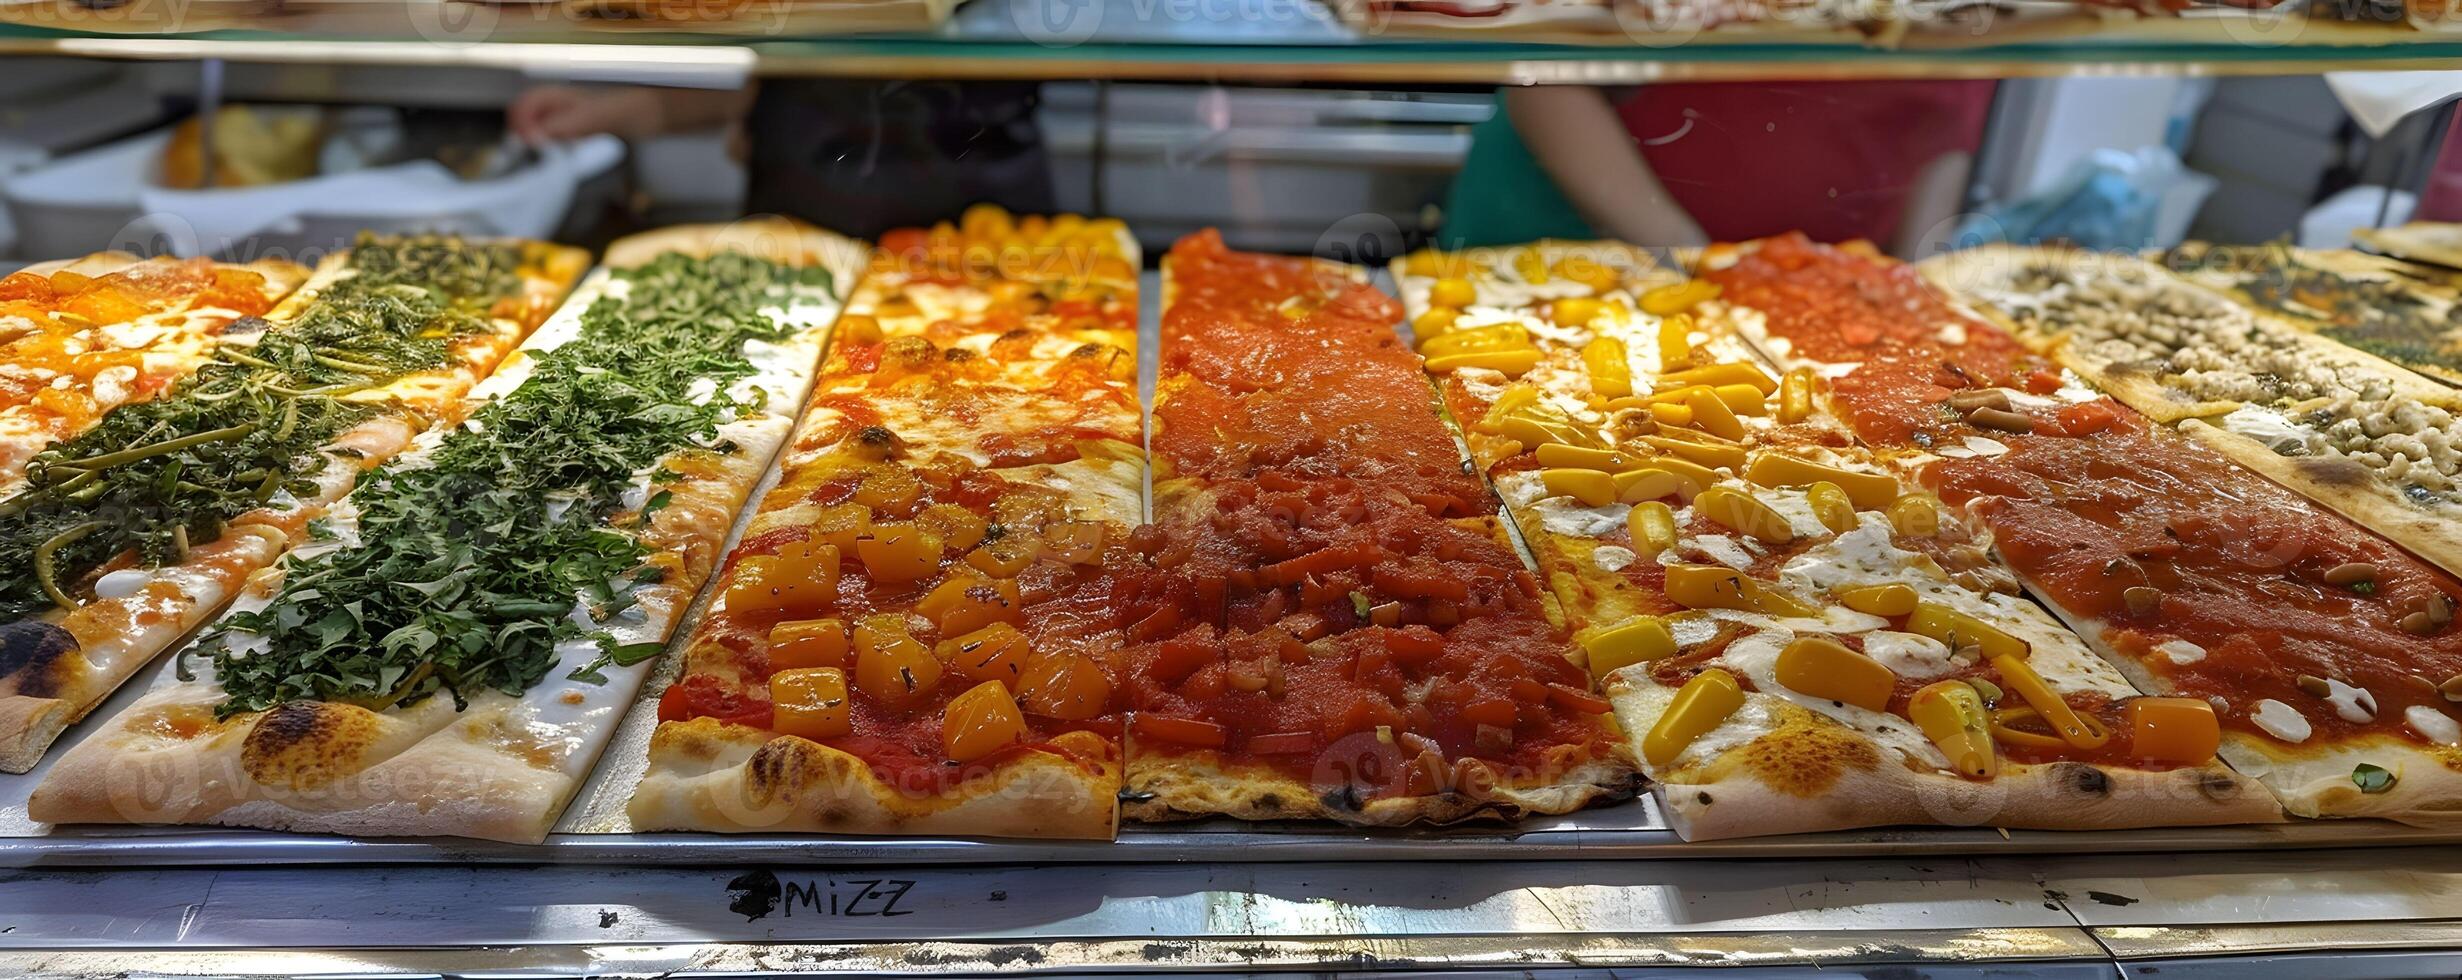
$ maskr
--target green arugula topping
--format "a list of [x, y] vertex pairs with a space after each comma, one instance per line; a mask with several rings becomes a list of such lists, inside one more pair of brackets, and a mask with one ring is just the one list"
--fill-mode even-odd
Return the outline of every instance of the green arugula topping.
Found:
[[352, 275], [335, 281], [297, 318], [254, 333], [238, 327], [199, 370], [154, 400], [121, 407], [85, 434], [54, 444], [29, 460], [26, 487], [0, 503], [0, 623], [55, 607], [74, 607], [86, 577], [124, 552], [148, 566], [178, 561], [190, 547], [216, 540], [229, 520], [274, 501], [279, 492], [307, 496], [330, 459], [319, 447], [375, 410], [339, 398], [446, 362], [452, 339], [489, 328], [488, 308], [519, 291], [519, 248], [430, 237], [391, 239], [362, 238], [350, 256]]
[[[679, 478], [660, 463], [692, 453], [727, 455], [741, 450], [719, 437], [720, 426], [759, 409], [758, 391], [740, 398], [727, 388], [756, 370], [744, 353], [746, 342], [781, 340], [791, 329], [760, 314], [763, 307], [785, 305], [796, 286], [832, 287], [825, 269], [800, 270], [730, 253], [702, 261], [672, 254], [621, 275], [630, 287], [587, 308], [575, 339], [534, 357], [532, 376], [439, 441], [431, 452], [379, 468], [352, 495], [361, 543], [291, 560], [285, 587], [265, 608], [227, 617], [197, 648], [210, 655], [227, 697], [222, 714], [261, 710], [292, 699], [344, 701], [380, 708], [448, 692], [460, 707], [471, 692], [492, 689], [516, 695], [546, 677], [558, 663], [558, 644], [587, 639], [601, 655], [571, 676], [598, 682], [603, 666], [636, 664], [660, 653], [663, 643], [620, 644], [598, 625], [622, 615], [638, 601], [633, 590], [661, 576], [638, 532], [673, 496], [662, 484]], [[623, 500], [647, 472], [654, 484], [646, 502], [628, 512]]]

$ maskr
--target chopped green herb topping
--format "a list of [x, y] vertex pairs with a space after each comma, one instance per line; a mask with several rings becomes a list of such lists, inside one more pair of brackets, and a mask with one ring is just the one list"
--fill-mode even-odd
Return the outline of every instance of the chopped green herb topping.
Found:
[[[533, 375], [418, 458], [382, 467], [353, 493], [360, 544], [291, 561], [285, 586], [266, 608], [229, 616], [202, 644], [227, 695], [221, 713], [261, 710], [294, 699], [340, 700], [379, 708], [449, 692], [459, 707], [470, 693], [490, 689], [516, 695], [553, 672], [563, 641], [591, 639], [602, 655], [573, 676], [596, 681], [603, 666], [637, 663], [658, 653], [661, 643], [622, 644], [594, 624], [608, 621], [635, 605], [634, 589], [660, 576], [638, 534], [644, 522], [671, 498], [662, 485], [678, 478], [659, 464], [682, 453], [737, 453], [718, 428], [759, 408], [758, 391], [739, 398], [728, 385], [755, 373], [745, 343], [780, 340], [791, 329], [761, 314], [763, 307], [784, 306], [795, 286], [830, 288], [826, 270], [800, 270], [730, 253], [702, 261], [671, 254], [624, 274], [630, 289], [596, 301], [583, 313], [576, 338], [534, 357]], [[646, 472], [654, 479], [650, 496], [630, 510], [623, 501]]]

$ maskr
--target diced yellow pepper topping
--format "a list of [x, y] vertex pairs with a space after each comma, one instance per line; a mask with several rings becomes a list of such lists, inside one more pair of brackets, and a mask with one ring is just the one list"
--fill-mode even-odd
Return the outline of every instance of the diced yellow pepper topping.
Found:
[[838, 550], [833, 546], [808, 540], [783, 545], [777, 554], [748, 556], [738, 561], [728, 581], [725, 598], [728, 611], [738, 613], [773, 612], [793, 616], [821, 611], [836, 599], [840, 568]]
[[2020, 641], [2021, 652], [1991, 655], [1991, 661], [2000, 674], [2004, 684], [2018, 693], [2041, 717], [2063, 741], [2080, 750], [2093, 750], [2107, 743], [2111, 736], [2110, 730], [2094, 717], [2078, 713], [2028, 664]]
[[1790, 522], [1773, 508], [1745, 491], [1729, 486], [1722, 485], [1706, 488], [1693, 501], [1694, 510], [1712, 522], [1770, 544], [1784, 545], [1792, 542], [1795, 536]]
[[1777, 420], [1786, 425], [1801, 422], [1813, 415], [1817, 377], [1810, 368], [1800, 367], [1787, 371], [1781, 380], [1778, 395]]
[[1942, 516], [1939, 509], [1930, 498], [1921, 494], [1909, 493], [1887, 505], [1886, 513], [1895, 534], [1902, 538], [1920, 538], [1936, 536], [1940, 531]]
[[1729, 409], [1740, 416], [1766, 416], [1769, 412], [1764, 397], [1758, 389], [1748, 384], [1716, 385], [1713, 390]]
[[1626, 518], [1634, 552], [1645, 558], [1650, 558], [1674, 546], [1680, 536], [1672, 508], [1662, 502], [1648, 501], [1634, 505]]
[[1422, 340], [1418, 349], [1423, 355], [1432, 358], [1450, 354], [1466, 353], [1485, 350], [1513, 349], [1531, 346], [1531, 338], [1525, 327], [1512, 323], [1499, 323], [1489, 325], [1449, 331], [1438, 337]]
[[1015, 623], [1020, 620], [1022, 607], [1018, 583], [1013, 579], [992, 579], [954, 573], [915, 604], [915, 610], [934, 622], [942, 636], [954, 636], [969, 633], [995, 622]]
[[1736, 570], [1724, 566], [1678, 564], [1667, 566], [1664, 572], [1665, 594], [1680, 605], [1695, 609], [1721, 608], [1755, 612], [1781, 617], [1817, 617], [1819, 611], [1783, 592], [1767, 588]]
[[1602, 398], [1611, 399], [1631, 396], [1633, 388], [1627, 349], [1620, 339], [1602, 336], [1592, 340], [1581, 349], [1581, 357], [1594, 394]]
[[1541, 477], [1548, 494], [1552, 496], [1571, 496], [1584, 505], [1594, 507], [1607, 505], [1616, 501], [1616, 490], [1609, 472], [1591, 469], [1555, 468], [1542, 470]]
[[768, 635], [767, 657], [773, 669], [790, 669], [825, 667], [842, 668], [846, 665], [849, 646], [847, 631], [842, 620], [834, 618], [787, 621], [773, 626]]
[[844, 671], [838, 668], [819, 667], [780, 670], [770, 676], [768, 682], [772, 708], [771, 730], [816, 741], [843, 736], [851, 731], [851, 707]]
[[1535, 285], [1547, 283], [1550, 279], [1548, 268], [1544, 255], [1536, 248], [1525, 248], [1514, 253], [1511, 261], [1514, 269], [1521, 277], [1524, 282]]
[[1977, 646], [1985, 659], [1995, 659], [2006, 656], [2024, 659], [2031, 649], [2026, 642], [1972, 616], [1940, 603], [1927, 600], [1918, 602], [1909, 617], [1906, 630], [1939, 640], [1954, 651], [1965, 646]]
[[1754, 364], [1739, 361], [1724, 362], [1661, 374], [1655, 385], [1661, 391], [1698, 385], [1718, 386], [1732, 384], [1749, 384], [1766, 396], [1778, 390], [1778, 381]]
[[1447, 277], [1436, 280], [1430, 287], [1429, 301], [1432, 305], [1460, 309], [1473, 305], [1477, 300], [1477, 292], [1472, 283], [1462, 278]]
[[1636, 441], [1706, 467], [1723, 468], [1741, 472], [1746, 464], [1747, 454], [1743, 447], [1664, 435], [1637, 437]]
[[1592, 631], [1579, 638], [1587, 656], [1588, 666], [1594, 679], [1602, 679], [1622, 668], [1671, 656], [1677, 652], [1677, 646], [1663, 618], [1645, 615], [1611, 626]]
[[1897, 677], [1887, 666], [1828, 637], [1808, 636], [1797, 639], [1782, 650], [1774, 665], [1774, 678], [1784, 687], [1809, 696], [1839, 701], [1877, 712], [1886, 710], [1896, 687]]
[[938, 569], [944, 542], [936, 532], [916, 524], [897, 522], [876, 523], [857, 543], [857, 553], [867, 572], [876, 582], [911, 582], [927, 577]]
[[1528, 371], [1541, 360], [1541, 353], [1532, 347], [1516, 348], [1495, 348], [1431, 357], [1425, 362], [1428, 370], [1442, 373], [1467, 368], [1481, 368], [1499, 371], [1509, 376], [1517, 376]]
[[1746, 698], [1737, 680], [1724, 669], [1710, 668], [1697, 675], [1678, 690], [1668, 707], [1643, 738], [1643, 754], [1646, 761], [1655, 766], [1666, 766], [1703, 735], [1716, 728], [1743, 706]]
[[2202, 763], [2212, 759], [2219, 748], [2221, 737], [2218, 720], [2210, 703], [2200, 698], [2168, 697], [2137, 697], [2123, 703], [2123, 712], [2131, 731], [2131, 754], [2138, 757], [2190, 764]]
[[1816, 463], [1778, 452], [1755, 453], [1743, 474], [1750, 482], [1767, 487], [1803, 487], [1822, 482], [1832, 483], [1846, 492], [1848, 498], [1858, 510], [1879, 510], [1888, 507], [1900, 498], [1902, 487], [1895, 478], [1886, 474], [1864, 472]]
[[856, 685], [874, 700], [891, 705], [907, 704], [927, 696], [940, 682], [943, 664], [907, 631], [901, 616], [895, 614], [874, 614], [860, 620], [854, 630], [853, 641], [856, 657]]
[[1642, 459], [1618, 451], [1552, 443], [1541, 443], [1536, 450], [1537, 461], [1544, 467], [1566, 467], [1620, 472], [1641, 465]]
[[1718, 473], [1692, 461], [1671, 455], [1652, 458], [1645, 463], [1646, 468], [1666, 471], [1685, 478], [1689, 484], [1681, 494], [1688, 503], [1703, 489], [1720, 482], [1721, 478]]
[[960, 676], [974, 682], [995, 681], [1015, 685], [1022, 674], [1022, 668], [1031, 651], [1023, 634], [1008, 622], [995, 622], [974, 631], [940, 641], [934, 649], [935, 655]]
[[1997, 756], [1990, 728], [1990, 718], [1977, 691], [1962, 680], [1945, 680], [1923, 687], [1910, 696], [1907, 716], [1946, 756], [1955, 771], [1968, 778], [1989, 779], [1997, 773]]
[[1694, 422], [1694, 414], [1689, 405], [1658, 403], [1647, 406], [1655, 422], [1663, 426], [1689, 427]]
[[1551, 410], [1525, 409], [1501, 420], [1497, 428], [1499, 433], [1531, 448], [1552, 443], [1587, 448], [1604, 448], [1603, 442], [1594, 434]]
[[1460, 311], [1449, 307], [1438, 306], [1424, 310], [1410, 321], [1413, 333], [1423, 346], [1429, 341], [1445, 334], [1460, 315]]
[[1023, 717], [1010, 691], [998, 681], [986, 681], [954, 697], [945, 709], [942, 733], [945, 756], [954, 762], [970, 762], [1022, 740], [1027, 735]]
[[1657, 333], [1657, 342], [1661, 373], [1687, 368], [1692, 362], [1692, 349], [1689, 337], [1694, 325], [1690, 316], [1678, 314], [1667, 316], [1660, 322]]
[[1603, 304], [1595, 298], [1583, 297], [1565, 297], [1553, 301], [1549, 307], [1550, 320], [1561, 326], [1580, 327], [1589, 324], [1603, 310]]
[[1746, 436], [1746, 429], [1736, 414], [1712, 388], [1702, 386], [1694, 389], [1683, 403], [1693, 412], [1692, 426], [1726, 439], [1741, 440]]
[[1851, 499], [1847, 492], [1834, 482], [1816, 481], [1806, 488], [1807, 502], [1815, 517], [1834, 534], [1843, 534], [1856, 529], [1860, 523]]
[[1914, 612], [1920, 596], [1912, 587], [1902, 583], [1886, 583], [1877, 585], [1849, 586], [1835, 589], [1834, 593], [1842, 604], [1852, 610], [1866, 614], [1888, 617], [1906, 616]]
[[1716, 298], [1721, 290], [1717, 283], [1697, 278], [1681, 283], [1658, 287], [1645, 292], [1638, 298], [1643, 311], [1659, 316], [1667, 316], [1688, 311], [1700, 303]]
[[1687, 476], [1656, 467], [1644, 467], [1612, 475], [1612, 480], [1616, 501], [1633, 504], [1662, 500], [1673, 495], [1690, 501], [1702, 491], [1700, 483]]

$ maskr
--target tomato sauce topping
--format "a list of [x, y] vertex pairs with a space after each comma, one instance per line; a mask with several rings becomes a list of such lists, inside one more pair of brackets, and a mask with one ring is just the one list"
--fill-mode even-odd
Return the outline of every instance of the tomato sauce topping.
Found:
[[[1994, 532], [1999, 552], [2038, 589], [2063, 607], [2106, 624], [2106, 640], [2188, 695], [2209, 697], [2229, 727], [2257, 732], [2248, 714], [2260, 699], [2278, 700], [2299, 710], [2322, 739], [2368, 732], [2408, 734], [2403, 712], [2413, 706], [2450, 709], [2435, 687], [2462, 672], [2462, 630], [2446, 624], [2428, 636], [2411, 633], [2400, 624], [2427, 603], [2462, 601], [2462, 583], [2190, 440], [2132, 415], [2077, 436], [2035, 435], [2009, 439], [2010, 452], [1999, 457], [1939, 461], [1923, 475], [1951, 503], [1971, 503]], [[2373, 721], [2354, 721], [2300, 685], [2303, 674], [2365, 688], [2374, 702]], [[2346, 565], [2370, 566], [2369, 584], [2358, 588], [2326, 582], [2328, 571]], [[2131, 606], [2129, 589], [2153, 589]]]
[[1154, 572], [1139, 592], [1125, 667], [1137, 746], [1212, 749], [1357, 798], [1425, 794], [1503, 778], [1547, 778], [1565, 757], [1603, 750], [1604, 729], [1592, 715], [1604, 712], [1562, 629], [1550, 622], [1536, 580], [1493, 532], [1493, 505], [1483, 485], [1467, 472], [1417, 359], [1393, 332], [1400, 311], [1390, 298], [1306, 260], [1230, 252], [1210, 232], [1181, 241], [1170, 258], [1177, 301], [1164, 317], [1161, 386], [1152, 445], [1159, 472], [1194, 480], [1157, 507], [1158, 524], [1146, 534]]

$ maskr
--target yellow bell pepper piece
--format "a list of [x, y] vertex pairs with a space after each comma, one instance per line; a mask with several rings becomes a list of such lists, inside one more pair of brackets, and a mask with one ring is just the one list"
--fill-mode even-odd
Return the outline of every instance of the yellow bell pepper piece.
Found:
[[899, 614], [874, 614], [859, 620], [852, 637], [856, 656], [856, 686], [870, 697], [884, 704], [897, 705], [910, 703], [929, 695], [936, 688], [943, 673], [943, 664], [913, 637]]
[[1716, 728], [1743, 706], [1746, 698], [1737, 680], [1724, 669], [1710, 668], [1697, 675], [1678, 690], [1668, 707], [1644, 737], [1643, 754], [1646, 761], [1655, 766], [1666, 766], [1701, 736]]
[[1754, 454], [1743, 474], [1750, 482], [1767, 487], [1802, 487], [1821, 482], [1831, 483], [1843, 489], [1857, 510], [1880, 510], [1888, 507], [1901, 496], [1901, 486], [1895, 478], [1886, 474], [1864, 472], [1812, 462], [1779, 452], [1767, 451]]
[[1696, 484], [1690, 493], [1684, 495], [1687, 502], [1702, 489], [1720, 482], [1722, 478], [1718, 473], [1698, 463], [1674, 455], [1654, 457], [1644, 464], [1647, 468], [1664, 470], [1684, 477]]
[[1706, 467], [1723, 468], [1741, 472], [1746, 464], [1747, 452], [1740, 446], [1707, 442], [1667, 435], [1638, 436], [1636, 441]]
[[1536, 450], [1536, 459], [1544, 467], [1564, 467], [1601, 470], [1613, 473], [1632, 469], [1644, 463], [1642, 459], [1618, 451], [1552, 443], [1541, 443]]
[[2218, 720], [2210, 703], [2200, 698], [2167, 697], [2137, 697], [2123, 703], [2123, 713], [2131, 730], [2131, 753], [2137, 757], [2191, 764], [2202, 763], [2212, 759], [2219, 748], [2221, 737]]
[[1663, 426], [1683, 427], [1693, 425], [1694, 413], [1688, 405], [1679, 404], [1655, 403], [1647, 406], [1654, 421]]
[[1580, 327], [1589, 324], [1604, 307], [1598, 299], [1587, 297], [1568, 297], [1555, 300], [1549, 306], [1549, 318], [1559, 326]]
[[1015, 700], [1007, 688], [997, 681], [985, 681], [953, 698], [945, 709], [942, 729], [944, 752], [948, 759], [960, 763], [973, 761], [1023, 739], [1026, 734], [1024, 719]]
[[1921, 494], [1909, 493], [1887, 505], [1886, 514], [1896, 535], [1903, 538], [1918, 538], [1935, 536], [1939, 533], [1943, 518], [1938, 507], [1927, 497]]
[[1702, 489], [1700, 483], [1687, 476], [1656, 467], [1645, 467], [1615, 474], [1611, 478], [1616, 501], [1633, 504], [1661, 500], [1670, 496], [1690, 499], [1698, 496]]
[[1622, 340], [1612, 337], [1598, 337], [1583, 346], [1581, 357], [1594, 394], [1602, 398], [1612, 399], [1629, 396], [1634, 393], [1627, 349]]
[[1965, 646], [1977, 646], [1984, 658], [1996, 660], [2002, 657], [2025, 658], [2031, 650], [2026, 642], [1978, 619], [1940, 603], [1925, 600], [1918, 602], [1908, 618], [1907, 630], [1939, 640], [1954, 651]]
[[1656, 384], [1661, 390], [1698, 385], [1717, 386], [1731, 384], [1749, 384], [1766, 396], [1778, 389], [1778, 381], [1754, 364], [1739, 361], [1719, 363], [1665, 373], [1658, 378]]
[[1968, 778], [1988, 779], [1997, 774], [1997, 759], [1989, 717], [1976, 690], [1961, 680], [1945, 680], [1923, 687], [1910, 696], [1907, 716], [1947, 757], [1953, 770]]
[[1754, 612], [1780, 617], [1803, 618], [1818, 617], [1819, 611], [1783, 592], [1771, 589], [1735, 570], [1724, 566], [1677, 564], [1668, 566], [1664, 570], [1665, 594], [1673, 601], [1692, 609], [1723, 608]]
[[1696, 512], [1718, 525], [1771, 544], [1784, 545], [1792, 542], [1795, 536], [1790, 523], [1773, 508], [1744, 491], [1724, 485], [1706, 488], [1692, 501]]
[[1467, 368], [1481, 368], [1499, 371], [1509, 376], [1518, 376], [1534, 368], [1541, 358], [1541, 353], [1532, 347], [1487, 349], [1427, 358], [1426, 365], [1427, 370], [1441, 373]]
[[1626, 622], [1594, 631], [1579, 639], [1587, 655], [1589, 669], [1594, 679], [1602, 679], [1622, 668], [1671, 656], [1677, 652], [1677, 646], [1663, 618], [1644, 615]]
[[768, 632], [768, 660], [774, 670], [846, 666], [849, 643], [846, 627], [840, 618], [780, 622]]
[[1506, 417], [1497, 425], [1498, 432], [1531, 448], [1552, 443], [1585, 448], [1605, 449], [1603, 441], [1593, 433], [1552, 410], [1531, 408]]
[[2109, 741], [2112, 733], [2100, 720], [2077, 712], [2032, 669], [2022, 653], [1994, 655], [1991, 660], [2000, 673], [2004, 684], [2013, 689], [2050, 725], [2054, 733], [2073, 747], [2082, 750], [2097, 749]]
[[1461, 315], [1460, 311], [1451, 307], [1436, 306], [1424, 310], [1411, 320], [1412, 331], [1421, 344], [1423, 351], [1427, 343], [1446, 334]]
[[1518, 383], [1509, 386], [1494, 399], [1478, 421], [1471, 427], [1484, 432], [1496, 432], [1506, 419], [1515, 415], [1535, 411], [1549, 411], [1541, 403], [1538, 388], [1529, 384]]
[[1860, 523], [1851, 499], [1846, 491], [1833, 482], [1817, 481], [1806, 488], [1807, 503], [1818, 520], [1834, 534], [1843, 534], [1856, 529]]
[[1888, 583], [1876, 585], [1851, 586], [1835, 589], [1833, 593], [1841, 603], [1851, 610], [1877, 616], [1894, 617], [1909, 615], [1914, 611], [1919, 601], [1919, 594], [1910, 586], [1900, 583]]
[[1800, 367], [1787, 371], [1781, 380], [1778, 393], [1777, 420], [1786, 425], [1801, 422], [1814, 415], [1814, 398], [1818, 378], [1811, 369]]
[[1654, 315], [1666, 316], [1687, 311], [1700, 303], [1716, 298], [1722, 290], [1715, 282], [1696, 278], [1681, 283], [1658, 287], [1644, 292], [1639, 298], [1643, 310]]
[[1512, 266], [1525, 282], [1531, 284], [1546, 284], [1550, 279], [1549, 270], [1543, 254], [1536, 248], [1524, 248], [1514, 253], [1511, 260]]
[[1646, 558], [1652, 557], [1675, 545], [1679, 535], [1672, 508], [1662, 502], [1650, 501], [1634, 505], [1626, 518], [1634, 552]]
[[1742, 440], [1746, 434], [1746, 429], [1736, 414], [1718, 395], [1715, 389], [1704, 386], [1696, 388], [1683, 402], [1693, 412], [1692, 426], [1729, 440]]
[[1661, 373], [1685, 369], [1692, 363], [1692, 349], [1689, 337], [1694, 325], [1690, 316], [1678, 314], [1668, 316], [1661, 320], [1657, 333], [1657, 343]]
[[1021, 678], [1023, 665], [1031, 651], [1023, 634], [1008, 622], [995, 622], [971, 632], [940, 641], [934, 648], [934, 654], [959, 676], [974, 682], [995, 681], [1013, 685]]
[[808, 540], [783, 545], [778, 554], [748, 556], [738, 561], [729, 578], [725, 596], [728, 611], [738, 613], [774, 612], [792, 617], [819, 611], [835, 601], [840, 572], [838, 550], [833, 546]]
[[1477, 293], [1473, 284], [1462, 278], [1449, 277], [1439, 279], [1430, 285], [1429, 301], [1432, 305], [1459, 309], [1473, 305], [1477, 300]]
[[914, 610], [934, 622], [942, 636], [956, 636], [972, 632], [995, 622], [1015, 623], [1021, 620], [1022, 603], [1018, 583], [1013, 579], [989, 579], [966, 574], [953, 574], [916, 603]]
[[1764, 416], [1770, 414], [1762, 392], [1748, 384], [1715, 385], [1713, 390], [1731, 411], [1741, 416]]
[[851, 706], [844, 671], [837, 668], [820, 667], [780, 670], [769, 677], [768, 684], [772, 707], [771, 730], [816, 741], [847, 735], [851, 730]]
[[927, 577], [938, 569], [943, 546], [940, 536], [930, 529], [916, 524], [897, 522], [875, 524], [867, 535], [857, 541], [857, 554], [872, 579], [883, 582], [911, 582]]
[[1531, 339], [1527, 330], [1517, 323], [1499, 323], [1450, 331], [1442, 336], [1423, 340], [1418, 348], [1422, 354], [1431, 358], [1445, 355], [1497, 349], [1509, 349], [1531, 346]]
[[1596, 507], [1614, 503], [1617, 498], [1616, 489], [1610, 474], [1602, 470], [1586, 469], [1556, 468], [1542, 470], [1541, 477], [1548, 494], [1552, 496], [1570, 496], [1586, 506]]
[[1776, 681], [1789, 689], [1816, 698], [1835, 700], [1877, 712], [1886, 710], [1896, 688], [1897, 677], [1887, 666], [1828, 637], [1808, 636], [1797, 639], [1782, 650], [1773, 667]]

